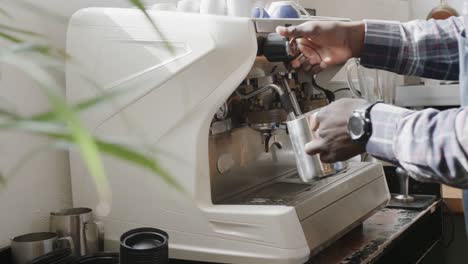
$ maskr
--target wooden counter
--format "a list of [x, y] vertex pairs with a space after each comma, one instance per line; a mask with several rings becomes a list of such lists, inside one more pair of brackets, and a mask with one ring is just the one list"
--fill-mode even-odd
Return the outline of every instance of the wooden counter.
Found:
[[[415, 263], [421, 258], [439, 241], [441, 234], [441, 214], [440, 202], [435, 202], [431, 206], [424, 210], [417, 211], [413, 210], [393, 209], [384, 208], [368, 219], [359, 227], [355, 229], [309, 260], [307, 264], [358, 264], [376, 263], [380, 264], [395, 263]], [[10, 252], [8, 248], [0, 249], [0, 263], [10, 264]], [[170, 264], [202, 264], [199, 262], [179, 261], [173, 260]]]
[[[427, 209], [420, 211], [400, 209], [391, 209], [385, 208], [379, 211], [373, 216], [366, 220], [361, 227], [351, 232], [328, 248], [323, 251], [318, 255], [311, 259], [308, 263], [341, 264], [369, 263], [375, 263], [381, 261], [388, 262], [388, 259], [383, 259], [390, 249], [391, 250], [395, 243], [399, 242], [403, 235], [408, 231], [420, 220], [425, 217], [438, 213], [438, 202], [435, 202]], [[405, 260], [399, 259], [397, 263], [406, 263]], [[429, 240], [420, 242], [425, 244]]]

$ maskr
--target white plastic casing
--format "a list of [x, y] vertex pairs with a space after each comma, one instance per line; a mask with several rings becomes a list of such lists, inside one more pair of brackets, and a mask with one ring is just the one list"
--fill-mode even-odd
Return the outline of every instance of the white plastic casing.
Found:
[[[218, 108], [236, 88], [248, 73], [254, 63], [257, 47], [255, 30], [252, 21], [246, 18], [240, 18], [169, 12], [149, 12], [163, 36], [157, 33], [137, 9], [92, 8], [79, 11], [72, 17], [68, 32], [67, 51], [75, 59], [81, 71], [69, 64], [67, 68], [67, 96], [71, 102], [77, 102], [98, 94], [99, 90], [82, 76], [90, 77], [107, 90], [119, 90], [123, 93], [111, 103], [102, 104], [82, 114], [82, 121], [98, 136], [141, 145], [141, 150], [150, 147], [156, 148], [158, 163], [167, 170], [184, 186], [186, 194], [175, 190], [154, 174], [116, 159], [108, 157], [103, 158], [113, 194], [110, 215], [100, 217], [105, 223], [106, 240], [118, 241], [121, 234], [129, 229], [145, 226], [155, 227], [168, 231], [170, 238], [170, 257], [215, 262], [244, 263], [302, 263], [306, 261], [310, 252], [296, 212], [292, 207], [274, 206], [213, 205], [211, 200], [208, 146], [208, 140], [210, 121]], [[99, 201], [93, 182], [77, 153], [71, 152], [70, 157], [74, 205], [95, 208]], [[170, 52], [163, 38], [174, 48]]]

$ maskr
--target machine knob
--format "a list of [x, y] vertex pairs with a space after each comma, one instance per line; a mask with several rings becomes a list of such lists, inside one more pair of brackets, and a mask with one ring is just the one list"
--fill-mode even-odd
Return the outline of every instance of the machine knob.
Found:
[[399, 179], [400, 191], [400, 195], [396, 196], [395, 199], [400, 200], [400, 201], [409, 203], [414, 201], [414, 197], [410, 196], [409, 193], [409, 177], [406, 171], [401, 168], [396, 168], [396, 173]]
[[269, 62], [290, 62], [293, 58], [290, 52], [289, 47], [289, 43], [288, 39], [276, 33], [271, 33], [266, 37], [261, 37], [257, 39], [258, 45], [258, 50], [257, 55], [260, 56], [264, 55]]

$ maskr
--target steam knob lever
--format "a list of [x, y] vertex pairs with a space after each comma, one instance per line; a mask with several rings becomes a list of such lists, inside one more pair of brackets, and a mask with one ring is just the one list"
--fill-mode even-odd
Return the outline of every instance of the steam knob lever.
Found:
[[396, 171], [397, 176], [398, 176], [400, 188], [400, 194], [394, 198], [403, 202], [409, 203], [414, 201], [414, 197], [413, 197], [409, 195], [409, 177], [406, 171], [400, 168], [397, 168]]
[[290, 62], [293, 58], [290, 53], [289, 46], [289, 40], [286, 38], [276, 33], [270, 33], [265, 37], [261, 37], [257, 38], [258, 46], [257, 56], [265, 56], [269, 62]]

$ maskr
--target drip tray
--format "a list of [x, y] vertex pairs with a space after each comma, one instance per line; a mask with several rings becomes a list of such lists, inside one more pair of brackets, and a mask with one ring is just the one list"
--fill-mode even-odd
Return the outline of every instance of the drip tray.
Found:
[[223, 201], [217, 204], [246, 205], [288, 205], [295, 204], [300, 197], [309, 195], [347, 176], [348, 172], [352, 172], [359, 167], [351, 168], [330, 176], [325, 177], [320, 180], [308, 183], [305, 183], [300, 180], [297, 172], [291, 173], [277, 179], [264, 184], [252, 189], [245, 191]]
[[298, 194], [309, 191], [315, 186], [312, 184], [300, 183], [284, 182], [278, 181], [263, 186], [251, 192], [242, 194], [242, 195], [226, 201], [222, 204], [237, 204], [260, 205], [285, 205], [289, 203], [295, 199]]

